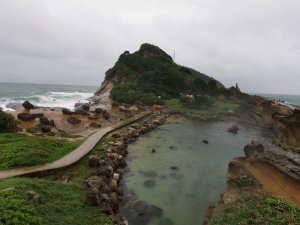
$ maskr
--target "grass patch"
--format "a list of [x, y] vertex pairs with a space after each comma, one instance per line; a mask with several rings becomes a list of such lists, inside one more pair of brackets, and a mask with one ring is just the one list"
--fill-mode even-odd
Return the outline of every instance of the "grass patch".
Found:
[[179, 99], [173, 98], [174, 99], [166, 100], [166, 104], [171, 110], [184, 112], [188, 112], [197, 114], [210, 115], [216, 115], [222, 112], [230, 110], [236, 111], [239, 109], [240, 105], [240, 104], [233, 102], [227, 101], [223, 101], [217, 100], [213, 106], [209, 108], [205, 109], [200, 109], [188, 107], [182, 104]]
[[247, 225], [252, 224], [259, 225], [263, 224], [276, 225], [299, 225], [300, 217], [300, 209], [283, 199], [272, 196], [268, 194], [261, 194], [252, 195], [245, 193], [243, 197], [235, 202], [225, 205], [224, 212], [223, 214], [213, 216], [211, 220], [211, 225]]
[[273, 144], [277, 146], [286, 151], [294, 153], [300, 154], [300, 146], [291, 146], [280, 142], [279, 140], [275, 139], [272, 141], [272, 145]]
[[0, 169], [6, 169], [26, 166], [30, 166], [39, 165], [47, 163], [52, 162], [62, 157], [76, 148], [80, 144], [77, 142], [73, 143], [62, 140], [58, 140], [41, 137], [31, 137], [24, 135], [16, 133], [0, 133]]
[[[113, 224], [111, 217], [101, 215], [99, 207], [90, 206], [84, 203], [84, 199], [82, 195], [82, 190], [76, 184], [64, 184], [59, 182], [55, 182], [42, 179], [16, 178], [13, 178], [0, 181], [0, 190], [2, 189], [14, 187], [16, 189], [0, 192], [0, 224], [7, 225], [40, 225], [38, 224], [49, 225], [57, 224], [64, 225], [86, 225], [95, 224], [102, 225], [106, 224], [109, 225]], [[42, 201], [27, 200], [26, 195], [26, 191], [35, 191], [40, 197]], [[1, 214], [5, 213], [4, 218]]]
[[31, 127], [33, 128], [27, 128], [26, 131], [27, 132], [31, 134], [36, 134], [37, 132], [37, 128]]
[[95, 174], [95, 168], [88, 166], [88, 160], [89, 156], [94, 154], [98, 152], [104, 151], [104, 149], [103, 145], [108, 142], [108, 138], [106, 137], [109, 135], [105, 135], [93, 149], [93, 150], [86, 155], [78, 162], [71, 167], [69, 168], [65, 168], [64, 170], [55, 172], [55, 174], [51, 175], [49, 175], [44, 179], [55, 180], [58, 178], [63, 176], [67, 176], [71, 179], [73, 184], [75, 184], [79, 186], [83, 186], [84, 183], [87, 178]]

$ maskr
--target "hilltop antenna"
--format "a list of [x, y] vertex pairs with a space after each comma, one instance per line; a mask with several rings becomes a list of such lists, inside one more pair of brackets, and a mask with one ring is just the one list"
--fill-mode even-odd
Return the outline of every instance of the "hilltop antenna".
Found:
[[173, 60], [174, 62], [175, 60], [176, 53], [174, 49]]

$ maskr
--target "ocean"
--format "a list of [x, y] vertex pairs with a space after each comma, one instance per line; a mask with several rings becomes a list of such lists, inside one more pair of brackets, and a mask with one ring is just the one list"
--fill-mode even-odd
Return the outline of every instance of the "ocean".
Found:
[[35, 105], [49, 107], [64, 107], [72, 109], [75, 103], [80, 102], [86, 102], [89, 97], [93, 96], [94, 92], [100, 87], [92, 86], [86, 86], [64, 85], [36, 84], [7, 83], [6, 83], [0, 83], [0, 106], [3, 110], [12, 111], [12, 109], [5, 107], [9, 103], [23, 103], [26, 99]]
[[294, 95], [278, 94], [272, 94], [260, 93], [255, 94], [257, 95], [271, 99], [282, 100], [286, 103], [289, 104], [300, 106], [300, 95]]
[[[94, 86], [87, 86], [65, 85], [38, 84], [8, 83], [0, 83], [0, 106], [6, 111], [11, 111], [12, 109], [6, 107], [7, 104], [12, 103], [22, 103], [27, 100], [34, 104], [39, 106], [52, 107], [64, 107], [72, 109], [75, 103], [82, 102], [86, 102], [89, 97], [93, 96], [94, 92], [100, 87]], [[272, 94], [260, 94], [262, 93], [256, 95], [258, 95], [273, 99], [284, 100], [287, 104], [300, 105], [300, 95], [294, 95]]]

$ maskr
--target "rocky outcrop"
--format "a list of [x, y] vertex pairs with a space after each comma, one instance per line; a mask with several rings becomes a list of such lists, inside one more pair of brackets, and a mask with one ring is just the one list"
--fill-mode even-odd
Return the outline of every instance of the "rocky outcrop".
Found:
[[[139, 136], [154, 129], [165, 122], [165, 116], [157, 116], [150, 121], [146, 121], [131, 125], [130, 127], [125, 128], [120, 132], [111, 134], [108, 142], [105, 146], [105, 151], [98, 152], [97, 154], [89, 157], [88, 162], [89, 166], [95, 168], [95, 174], [86, 180], [88, 190], [86, 194], [86, 201], [90, 204], [101, 206], [102, 212], [113, 215], [120, 225], [126, 224], [124, 218], [119, 213], [119, 204], [124, 200], [123, 191], [119, 186], [122, 175], [122, 170], [126, 165], [125, 157], [128, 153], [127, 148], [128, 144], [136, 141]], [[147, 222], [153, 217], [162, 215], [162, 210], [156, 207], [151, 205], [133, 202], [130, 202], [130, 205], [135, 207], [129, 209], [134, 212], [138, 220]]]
[[170, 115], [175, 115], [184, 117], [188, 119], [193, 120], [207, 122], [211, 122], [216, 121], [218, 120], [217, 116], [210, 116], [199, 114], [192, 113], [188, 112], [180, 111], [172, 111], [171, 110]]
[[244, 121], [258, 126], [270, 128], [273, 130], [274, 134], [279, 140], [281, 142], [290, 145], [296, 145], [300, 146], [300, 115], [296, 113], [300, 110], [293, 106], [276, 101], [270, 100], [266, 100], [265, 98], [257, 96], [251, 96], [247, 99], [250, 106], [245, 115]]
[[260, 161], [269, 163], [281, 171], [300, 183], [300, 154], [285, 151], [282, 149], [270, 143], [261, 141], [254, 141], [250, 144], [249, 144], [244, 148], [246, 159], [252, 162]]
[[254, 141], [244, 147], [245, 157], [239, 157], [234, 159], [229, 163], [227, 175], [227, 183], [225, 192], [221, 196], [218, 205], [208, 207], [206, 214], [206, 220], [204, 224], [209, 224], [212, 215], [222, 213], [225, 205], [228, 203], [234, 202], [240, 198], [245, 190], [249, 193], [261, 192], [262, 191], [270, 193], [276, 196], [282, 197], [300, 206], [300, 154], [288, 152], [270, 143], [262, 141]]
[[25, 101], [22, 105], [24, 108], [29, 110], [34, 108], [34, 105], [29, 102], [30, 101]]
[[108, 80], [104, 80], [101, 85], [100, 89], [96, 91], [94, 95], [91, 99], [92, 101], [98, 105], [102, 106], [104, 109], [109, 110], [111, 109], [112, 100], [110, 97], [110, 93], [113, 88], [113, 84], [112, 81]]
[[284, 116], [286, 115], [277, 114], [273, 115], [273, 127], [274, 133], [277, 138], [280, 142], [285, 143], [289, 145], [300, 146], [300, 116], [299, 114], [295, 114], [295, 110], [292, 115]]
[[75, 125], [81, 123], [81, 120], [75, 117], [72, 116], [67, 119], [67, 120], [70, 124]]
[[91, 123], [90, 126], [94, 128], [101, 128], [101, 124], [97, 123]]
[[26, 113], [19, 113], [18, 115], [17, 113], [17, 118], [23, 121], [29, 121], [33, 120], [37, 118], [43, 117], [45, 115], [42, 113], [32, 113], [34, 114]]
[[40, 117], [39, 120], [42, 125], [51, 126], [55, 126], [55, 124], [54, 120], [50, 119], [50, 120], [46, 117], [42, 116], [44, 117]]
[[240, 128], [236, 125], [234, 125], [227, 130], [229, 133], [237, 134], [239, 129]]

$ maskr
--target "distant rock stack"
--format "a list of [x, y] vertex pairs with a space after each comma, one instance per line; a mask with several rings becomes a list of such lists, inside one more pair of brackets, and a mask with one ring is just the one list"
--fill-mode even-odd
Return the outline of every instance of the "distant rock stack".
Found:
[[34, 108], [34, 105], [28, 101], [25, 101], [22, 105], [25, 109], [30, 110]]

